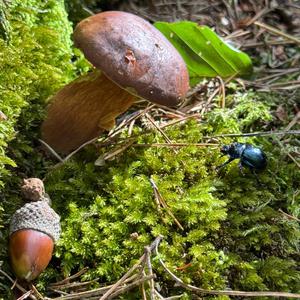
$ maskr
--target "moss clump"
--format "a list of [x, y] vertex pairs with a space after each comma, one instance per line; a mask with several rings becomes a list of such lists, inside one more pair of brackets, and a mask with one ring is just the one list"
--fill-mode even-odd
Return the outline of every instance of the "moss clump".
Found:
[[[13, 1], [6, 12], [9, 20], [9, 40], [0, 39], [0, 76], [1, 80], [0, 89], [0, 110], [7, 116], [7, 120], [0, 123], [0, 134], [1, 138], [0, 151], [0, 180], [4, 175], [8, 175], [5, 165], [14, 165], [14, 163], [6, 154], [7, 143], [16, 137], [16, 125], [21, 114], [25, 121], [21, 125], [20, 131], [25, 132], [34, 127], [41, 116], [42, 111], [41, 106], [45, 106], [45, 100], [62, 85], [69, 81], [74, 74], [74, 67], [71, 63], [72, 53], [70, 35], [72, 30], [64, 9], [63, 1], [40, 1], [28, 0], [24, 1]], [[0, 181], [2, 187], [4, 181]]]
[[[299, 218], [299, 192], [297, 192], [300, 175], [293, 162], [286, 157], [286, 150], [277, 138], [263, 138], [239, 139], [240, 142], [252, 142], [264, 148], [269, 160], [268, 169], [259, 177], [264, 186], [259, 186], [249, 171], [242, 177], [235, 161], [217, 173], [215, 167], [223, 162], [218, 149], [213, 147], [199, 148], [191, 146], [178, 149], [176, 153], [171, 148], [131, 147], [119, 157], [102, 167], [96, 167], [94, 161], [105, 152], [92, 147], [87, 148], [65, 164], [47, 172], [46, 167], [52, 164], [40, 155], [35, 140], [38, 136], [40, 120], [43, 116], [46, 99], [57, 89], [72, 78], [76, 67], [71, 63], [72, 51], [69, 36], [71, 29], [65, 13], [62, 1], [17, 0], [12, 3], [6, 13], [9, 21], [1, 28], [0, 55], [0, 108], [8, 117], [7, 121], [0, 122], [0, 174], [2, 178], [0, 217], [0, 228], [7, 228], [8, 220], [20, 202], [20, 197], [16, 189], [20, 177], [31, 176], [46, 177], [46, 188], [52, 199], [54, 208], [62, 215], [62, 237], [51, 265], [38, 281], [38, 287], [47, 287], [50, 281], [55, 281], [86, 266], [90, 267], [84, 279], [100, 278], [101, 282], [113, 281], [125, 273], [141, 254], [144, 246], [148, 244], [159, 234], [166, 236], [159, 250], [169, 267], [186, 282], [206, 288], [225, 289], [300, 291], [297, 264], [299, 260], [299, 223], [280, 214], [280, 209]], [[274, 122], [270, 114], [271, 104], [277, 96], [266, 99], [252, 92], [246, 93], [238, 91], [232, 85], [232, 94], [227, 97], [228, 109], [214, 109], [202, 125], [194, 121], [168, 128], [165, 133], [175, 142], [194, 143], [205, 141], [202, 136], [219, 134], [261, 130]], [[183, 232], [164, 210], [158, 212], [149, 178], [154, 180], [168, 205], [183, 227]], [[163, 293], [172, 294], [175, 285], [154, 260], [154, 267]], [[164, 141], [157, 131], [145, 135], [142, 127], [136, 126], [133, 131], [139, 136], [138, 143], [158, 143]], [[2, 268], [10, 272], [6, 250], [7, 231], [3, 230], [4, 234], [0, 236], [0, 260], [5, 262]], [[0, 295], [7, 299], [10, 292], [10, 283], [0, 278]], [[292, 135], [288, 143], [292, 147], [298, 143]], [[232, 143], [233, 139], [223, 138], [219, 143]], [[77, 73], [86, 65], [77, 65]], [[132, 238], [132, 233], [137, 233], [137, 238]], [[182, 266], [189, 266], [181, 270], [176, 269]]]
[[[108, 162], [104, 167], [95, 167], [94, 162], [101, 153], [92, 148], [88, 149], [64, 165], [46, 175], [46, 188], [53, 198], [56, 209], [62, 213], [62, 238], [56, 251], [56, 256], [60, 259], [62, 271], [66, 275], [85, 266], [91, 267], [84, 279], [100, 277], [104, 282], [118, 279], [143, 252], [143, 247], [148, 244], [159, 234], [163, 234], [165, 238], [161, 246], [161, 253], [168, 266], [186, 282], [209, 289], [277, 290], [299, 292], [299, 279], [300, 273], [296, 266], [297, 246], [299, 239], [299, 224], [282, 216], [278, 209], [289, 212], [291, 201], [288, 195], [296, 192], [300, 174], [295, 169], [293, 162], [282, 159], [280, 148], [274, 147], [268, 138], [246, 140], [262, 146], [268, 155], [269, 163], [268, 170], [259, 176], [264, 186], [258, 186], [252, 174], [246, 171], [246, 176], [240, 175], [236, 161], [217, 174], [214, 167], [221, 163], [219, 150], [213, 147], [199, 148], [191, 146], [178, 149], [176, 153], [171, 148], [146, 148], [132, 147], [116, 160]], [[238, 92], [231, 96], [231, 107], [224, 110], [215, 110], [207, 116], [206, 124], [199, 124], [194, 121], [168, 128], [166, 133], [172, 141], [187, 143], [200, 143], [204, 135], [213, 135], [222, 132], [242, 132], [259, 128], [259, 124], [271, 121], [270, 107], [253, 93], [243, 94]], [[149, 178], [155, 181], [162, 195], [185, 230], [180, 230], [165, 211], [159, 212], [156, 206]], [[143, 136], [143, 129], [135, 127], [136, 134], [141, 134], [138, 143], [157, 143], [165, 141], [157, 131]], [[170, 290], [173, 284], [159, 266], [155, 265], [156, 271], [159, 275], [159, 282], [163, 290]], [[183, 271], [176, 271], [176, 267], [191, 265]], [[138, 235], [137, 240], [130, 237], [135, 231]], [[228, 139], [219, 142], [229, 143], [233, 141]], [[54, 276], [53, 270], [48, 271]]]
[[[39, 176], [42, 171], [43, 160], [36, 149], [36, 139], [39, 133], [39, 124], [44, 115], [44, 110], [47, 98], [51, 95], [60, 87], [71, 80], [75, 74], [75, 67], [71, 60], [73, 56], [72, 46], [70, 37], [72, 30], [64, 8], [64, 1], [51, 0], [47, 1], [31, 0], [18, 0], [5, 2], [1, 0], [0, 6], [0, 111], [7, 115], [7, 120], [0, 121], [0, 192], [1, 196], [0, 211], [0, 227], [6, 228], [10, 216], [21, 201], [16, 190], [19, 185], [20, 179], [25, 176]], [[0, 238], [0, 259], [7, 263], [6, 245], [7, 231]], [[9, 290], [9, 286], [0, 284], [0, 295], [5, 295], [5, 290]]]

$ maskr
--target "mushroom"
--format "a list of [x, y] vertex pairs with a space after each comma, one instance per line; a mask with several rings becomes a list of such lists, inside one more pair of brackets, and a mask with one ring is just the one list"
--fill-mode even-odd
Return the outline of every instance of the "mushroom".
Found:
[[67, 153], [75, 149], [87, 141], [96, 137], [102, 132], [113, 128], [116, 117], [127, 110], [134, 103], [136, 96], [164, 106], [176, 106], [184, 98], [189, 86], [189, 80], [187, 68], [181, 56], [169, 41], [153, 26], [148, 22], [137, 16], [129, 13], [117, 11], [107, 11], [92, 16], [80, 22], [76, 27], [74, 33], [74, 39], [75, 45], [82, 50], [86, 58], [98, 69], [74, 81], [64, 87], [53, 96], [47, 111], [47, 116], [42, 126], [42, 139], [55, 150], [62, 153]]

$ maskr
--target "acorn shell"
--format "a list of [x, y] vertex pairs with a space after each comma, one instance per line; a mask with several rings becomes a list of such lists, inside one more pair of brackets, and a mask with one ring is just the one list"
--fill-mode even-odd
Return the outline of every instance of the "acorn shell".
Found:
[[16, 275], [19, 279], [23, 279], [27, 281], [31, 281], [37, 277], [47, 266], [52, 256], [55, 241], [59, 240], [60, 230], [60, 218], [48, 204], [46, 201], [39, 201], [26, 204], [14, 213], [10, 225], [9, 252], [13, 269]]
[[9, 244], [9, 252], [11, 260], [12, 267], [16, 275], [19, 279], [23, 279], [29, 282], [35, 279], [47, 266], [51, 260], [54, 246], [54, 243], [51, 237], [44, 233], [36, 230], [28, 229], [23, 229], [13, 233], [10, 237]]

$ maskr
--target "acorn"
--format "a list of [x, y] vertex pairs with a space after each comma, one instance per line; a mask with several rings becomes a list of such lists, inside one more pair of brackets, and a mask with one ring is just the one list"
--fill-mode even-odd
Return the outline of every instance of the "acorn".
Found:
[[[59, 239], [60, 233], [60, 217], [56, 213], [49, 205], [49, 198], [44, 190], [42, 181], [26, 179], [22, 187], [23, 195], [33, 201], [26, 204], [15, 212], [11, 220], [10, 226], [9, 251], [12, 267], [18, 279], [29, 282], [35, 279], [47, 266], [51, 260], [55, 242]], [[32, 193], [24, 193], [24, 189], [28, 191], [32, 191]], [[38, 191], [41, 192], [37, 198]]]

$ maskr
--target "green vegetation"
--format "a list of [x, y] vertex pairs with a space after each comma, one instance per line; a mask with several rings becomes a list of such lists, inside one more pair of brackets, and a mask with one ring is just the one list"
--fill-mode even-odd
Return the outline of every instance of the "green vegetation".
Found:
[[[181, 148], [176, 154], [168, 148], [146, 148], [132, 147], [115, 160], [109, 162], [103, 167], [94, 166], [94, 162], [100, 154], [93, 148], [87, 149], [75, 159], [48, 173], [46, 179], [46, 187], [53, 199], [56, 210], [62, 212], [63, 235], [56, 252], [61, 262], [62, 271], [66, 275], [85, 266], [91, 267], [84, 279], [100, 277], [105, 281], [113, 281], [119, 278], [141, 254], [144, 246], [148, 244], [159, 234], [163, 234], [165, 239], [161, 246], [161, 252], [169, 267], [186, 282], [206, 288], [222, 289], [229, 286], [233, 289], [299, 291], [300, 274], [296, 267], [299, 237], [299, 226], [296, 221], [287, 219], [279, 212], [278, 208], [294, 213], [291, 207], [300, 177], [292, 162], [283, 163], [281, 150], [274, 148], [269, 138], [252, 139], [251, 141], [264, 147], [269, 157], [269, 169], [259, 176], [265, 187], [258, 186], [252, 174], [248, 171], [244, 177], [239, 172], [237, 163], [233, 163], [217, 174], [214, 167], [221, 162], [219, 151], [213, 147], [199, 148], [192, 146]], [[201, 124], [191, 121], [183, 125], [172, 126], [165, 131], [171, 140], [184, 143], [199, 143], [204, 135], [213, 135], [222, 132], [241, 132], [258, 127], [258, 123], [265, 123], [271, 120], [269, 106], [253, 93], [243, 94], [235, 93], [231, 97], [231, 106], [226, 110], [216, 109], [208, 115], [207, 123]], [[166, 212], [159, 213], [156, 206], [149, 178], [154, 180], [169, 206], [184, 228], [184, 232], [180, 230]], [[143, 130], [137, 127], [135, 134], [141, 134], [138, 143], [160, 143], [165, 142], [158, 132], [143, 135]], [[170, 283], [166, 274], [157, 265], [161, 286], [167, 288]], [[176, 268], [190, 263], [192, 265], [184, 271], [176, 271]], [[130, 235], [135, 232], [139, 234], [135, 241]], [[228, 139], [219, 141], [227, 143], [233, 141]]]
[[[44, 109], [47, 98], [63, 85], [71, 80], [75, 74], [75, 66], [70, 62], [73, 54], [70, 36], [72, 29], [66, 14], [63, 1], [15, 0], [17, 1], [0, 1], [0, 100], [0, 111], [7, 115], [7, 120], [0, 121], [0, 192], [1, 196], [0, 209], [0, 228], [7, 228], [10, 215], [20, 204], [20, 200], [18, 188], [21, 178], [28, 176], [40, 176], [43, 171], [43, 159], [36, 147], [40, 121], [44, 116]], [[7, 237], [7, 229], [0, 236], [0, 259], [7, 263], [6, 245]], [[9, 285], [4, 285], [1, 277], [0, 286], [0, 295], [4, 294], [3, 290], [9, 290]]]
[[[55, 256], [47, 270], [42, 274], [37, 283], [38, 288], [42, 290], [55, 281], [88, 266], [89, 270], [82, 279], [100, 278], [101, 282], [116, 281], [141, 255], [145, 247], [159, 234], [166, 236], [160, 247], [162, 257], [170, 269], [186, 282], [207, 289], [265, 290], [299, 292], [300, 272], [298, 267], [300, 230], [298, 222], [283, 215], [278, 209], [299, 218], [299, 187], [300, 175], [293, 161], [287, 157], [287, 152], [298, 146], [296, 136], [290, 136], [289, 148], [281, 147], [280, 137], [238, 138], [239, 142], [249, 142], [262, 147], [268, 156], [268, 169], [259, 176], [263, 186], [258, 186], [252, 174], [245, 169], [245, 177], [240, 174], [236, 161], [216, 173], [215, 167], [224, 161], [217, 147], [202, 147], [190, 146], [177, 149], [158, 147], [130, 147], [114, 160], [108, 161], [101, 167], [95, 166], [96, 159], [110, 149], [87, 147], [65, 163], [57, 166], [40, 150], [38, 141], [40, 121], [44, 118], [46, 99], [60, 87], [86, 68], [83, 62], [70, 63], [73, 55], [70, 39], [71, 28], [66, 16], [62, 1], [29, 1], [15, 1], [9, 8], [9, 39], [0, 39], [0, 109], [9, 119], [0, 122], [0, 172], [1, 176], [0, 239], [0, 260], [4, 262], [1, 267], [12, 276], [6, 252], [8, 222], [11, 215], [21, 203], [18, 187], [22, 177], [33, 176], [45, 178], [46, 189], [52, 199], [53, 207], [62, 216], [62, 237], [56, 248]], [[194, 121], [168, 127], [165, 132], [173, 142], [195, 143], [208, 142], [202, 137], [230, 133], [237, 133], [266, 130], [277, 124], [271, 113], [281, 101], [276, 94], [260, 94], [250, 91], [246, 92], [231, 84], [227, 91], [226, 109], [214, 108], [201, 123]], [[155, 203], [150, 178], [154, 180], [166, 202], [183, 227], [183, 232], [163, 209], [160, 214]], [[141, 124], [136, 124], [133, 131], [138, 137], [137, 143], [163, 143], [164, 139], [158, 131], [154, 130], [147, 134]], [[174, 283], [154, 259], [153, 263], [160, 287], [170, 295], [174, 292]], [[0, 275], [0, 298], [9, 299], [10, 292], [10, 282]], [[217, 138], [220, 145], [234, 142], [233, 138]], [[291, 105], [288, 100], [285, 104], [287, 113]], [[132, 238], [131, 233], [138, 233], [136, 240]], [[120, 138], [127, 138], [125, 131]], [[175, 268], [186, 266], [182, 271]]]
[[187, 66], [189, 73], [191, 85], [196, 85], [205, 77], [214, 77], [219, 76], [224, 78], [228, 78], [232, 76], [245, 75], [251, 75], [252, 71], [252, 62], [249, 56], [245, 53], [231, 46], [220, 38], [213, 30], [206, 26], [199, 26], [196, 22], [182, 21], [177, 23], [157, 22], [154, 24], [156, 28], [160, 30], [179, 52], [183, 58]]

